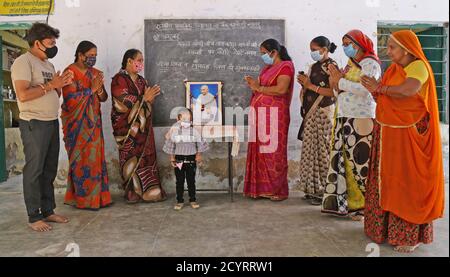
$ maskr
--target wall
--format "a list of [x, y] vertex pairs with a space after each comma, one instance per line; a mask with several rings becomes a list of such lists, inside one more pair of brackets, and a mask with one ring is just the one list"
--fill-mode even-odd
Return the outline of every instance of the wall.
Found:
[[[304, 70], [307, 64], [312, 63], [309, 54], [309, 41], [317, 35], [325, 35], [339, 45], [341, 36], [350, 29], [358, 28], [364, 31], [376, 42], [377, 21], [397, 21], [448, 22], [449, 3], [445, 0], [424, 1], [420, 0], [355, 0], [335, 1], [331, 0], [313, 1], [285, 0], [281, 1], [231, 0], [133, 0], [126, 1], [115, 0], [56, 0], [55, 15], [50, 16], [49, 24], [61, 30], [61, 36], [57, 43], [60, 51], [57, 57], [52, 61], [58, 69], [62, 69], [72, 62], [76, 45], [82, 40], [91, 40], [97, 44], [99, 52], [97, 67], [104, 71], [108, 88], [110, 78], [118, 71], [123, 53], [128, 48], [144, 48], [144, 18], [273, 18], [286, 20], [287, 47], [298, 70]], [[210, 152], [205, 155], [206, 161], [205, 166], [201, 171], [202, 176], [199, 180], [199, 187], [227, 187], [225, 145], [214, 144]], [[300, 86], [296, 85], [294, 98], [291, 109], [292, 119], [289, 145], [290, 185], [294, 190], [298, 172], [300, 153], [300, 144], [296, 138], [300, 122], [298, 92]], [[111, 125], [109, 118], [111, 104], [109, 100], [102, 108], [107, 160], [110, 177], [115, 189], [120, 182], [116, 146], [113, 140]], [[158, 152], [160, 171], [165, 186], [173, 189], [173, 176], [165, 154]], [[242, 145], [240, 154], [234, 162], [236, 173], [235, 181], [242, 190], [245, 163], [246, 146]], [[67, 171], [67, 158], [63, 144], [61, 144], [60, 170], [57, 182], [63, 188]], [[26, 21], [45, 20], [45, 16], [7, 17], [0, 17], [0, 21]], [[165, 128], [155, 128], [157, 149], [162, 149]], [[333, 58], [342, 65], [347, 61], [339, 47]]]

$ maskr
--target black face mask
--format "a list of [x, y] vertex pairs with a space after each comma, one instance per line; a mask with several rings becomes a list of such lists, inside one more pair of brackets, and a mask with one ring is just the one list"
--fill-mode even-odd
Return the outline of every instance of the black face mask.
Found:
[[39, 49], [45, 53], [48, 59], [51, 59], [55, 57], [58, 51], [58, 50], [57, 46], [54, 46], [50, 48], [45, 47], [45, 45], [41, 42], [42, 45], [46, 48], [45, 51], [39, 48]]

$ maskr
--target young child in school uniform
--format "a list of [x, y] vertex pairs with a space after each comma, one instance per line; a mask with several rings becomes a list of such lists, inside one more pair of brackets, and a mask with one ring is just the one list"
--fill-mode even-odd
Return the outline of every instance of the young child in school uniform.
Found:
[[193, 209], [197, 209], [201, 206], [197, 203], [196, 196], [196, 190], [195, 181], [197, 166], [201, 166], [202, 162], [202, 158], [201, 153], [209, 149], [208, 143], [202, 139], [201, 134], [193, 127], [192, 120], [192, 112], [188, 109], [183, 109], [178, 114], [177, 119], [179, 119], [167, 134], [165, 144], [163, 148], [164, 152], [170, 155], [171, 164], [174, 168], [176, 179], [176, 193], [177, 203], [174, 208], [174, 209], [178, 211], [182, 209], [184, 205], [184, 184], [186, 179], [187, 184], [190, 204]]

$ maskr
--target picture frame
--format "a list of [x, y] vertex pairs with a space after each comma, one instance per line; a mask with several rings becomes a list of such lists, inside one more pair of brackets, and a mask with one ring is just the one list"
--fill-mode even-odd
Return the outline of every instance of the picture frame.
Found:
[[199, 126], [223, 126], [223, 106], [222, 95], [223, 81], [185, 81], [186, 108], [191, 109], [193, 117], [192, 120], [194, 125]]

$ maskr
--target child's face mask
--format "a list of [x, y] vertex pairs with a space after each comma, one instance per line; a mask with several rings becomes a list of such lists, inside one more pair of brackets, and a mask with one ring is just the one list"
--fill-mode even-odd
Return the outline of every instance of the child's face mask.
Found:
[[189, 121], [182, 121], [180, 122], [181, 126], [181, 127], [185, 128], [189, 128], [191, 126], [191, 122]]

